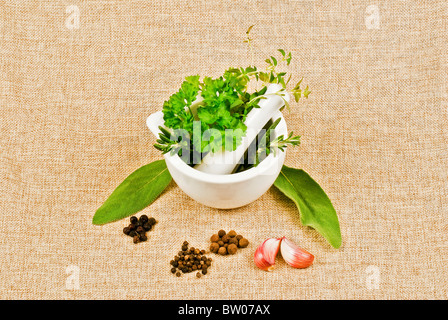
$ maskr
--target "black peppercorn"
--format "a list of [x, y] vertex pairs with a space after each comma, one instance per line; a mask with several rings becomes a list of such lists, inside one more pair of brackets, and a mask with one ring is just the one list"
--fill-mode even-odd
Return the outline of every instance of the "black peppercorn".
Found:
[[171, 271], [173, 274], [176, 273], [176, 269], [177, 270], [174, 266], [171, 270]]
[[182, 274], [178, 271], [176, 274], [177, 277], [180, 277], [181, 275]]
[[145, 233], [145, 229], [141, 226], [138, 226], [136, 230], [138, 233]]
[[147, 231], [150, 231], [152, 229], [152, 225], [148, 222], [147, 222], [143, 224], [143, 228]]
[[194, 248], [195, 247], [188, 248], [188, 242], [184, 241], [182, 245], [182, 251], [179, 251], [177, 255], [170, 261], [172, 273], [178, 272], [181, 273], [190, 273], [196, 271], [201, 271], [206, 270], [204, 274], [208, 273], [206, 269], [211, 265], [211, 259], [208, 259], [205, 255], [206, 251]]
[[139, 221], [143, 224], [147, 222], [148, 222], [149, 219], [147, 215], [141, 215], [139, 219]]
[[137, 224], [138, 220], [138, 218], [134, 216], [133, 215], [130, 219], [131, 224], [135, 224], [133, 225]]
[[155, 225], [157, 221], [156, 220], [156, 219], [152, 217], [148, 219], [148, 221], [151, 225]]
[[140, 241], [147, 241], [148, 238], [147, 237], [145, 234], [141, 234], [139, 235]]
[[140, 241], [140, 237], [137, 235], [136, 234], [133, 238], [133, 242], [136, 243], [138, 243]]
[[127, 235], [129, 235], [130, 231], [131, 231], [129, 227], [125, 227], [124, 229], [123, 227], [123, 233]]

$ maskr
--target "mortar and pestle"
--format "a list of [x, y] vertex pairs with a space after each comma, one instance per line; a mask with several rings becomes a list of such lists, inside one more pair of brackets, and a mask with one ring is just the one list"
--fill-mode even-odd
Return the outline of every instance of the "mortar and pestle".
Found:
[[[242, 172], [232, 173], [250, 145], [264, 126], [271, 120], [281, 119], [271, 136], [275, 137], [282, 135], [287, 136], [287, 125], [280, 110], [284, 105], [284, 99], [289, 102], [289, 96], [287, 92], [282, 92], [283, 98], [274, 94], [281, 90], [283, 86], [276, 84], [270, 84], [265, 94], [266, 98], [259, 101], [259, 108], [253, 108], [248, 114], [245, 121], [247, 128], [246, 134], [243, 138], [241, 144], [233, 151], [222, 151], [207, 154], [200, 163], [193, 167], [185, 163], [177, 154], [172, 156], [168, 152], [164, 156], [167, 167], [176, 184], [190, 197], [200, 203], [213, 208], [228, 209], [244, 206], [258, 199], [271, 187], [279, 174], [285, 159], [285, 151], [278, 150], [275, 155], [271, 153], [256, 166]], [[151, 132], [158, 138], [160, 133], [159, 126], [164, 126], [163, 112], [159, 111], [149, 116], [146, 123]]]

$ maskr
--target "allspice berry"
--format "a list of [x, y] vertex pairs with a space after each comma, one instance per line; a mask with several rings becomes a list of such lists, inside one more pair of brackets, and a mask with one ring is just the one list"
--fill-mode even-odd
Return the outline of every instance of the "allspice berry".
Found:
[[239, 240], [239, 246], [240, 248], [244, 248], [248, 246], [249, 242], [246, 238], [241, 238], [243, 239]]
[[233, 237], [231, 238], [230, 238], [228, 243], [230, 244], [228, 245], [233, 244], [234, 244], [238, 246], [239, 241], [234, 237]]
[[222, 255], [226, 255], [227, 253], [227, 249], [224, 247], [220, 247], [218, 251], [218, 254]]
[[248, 240], [234, 230], [230, 230], [227, 234], [222, 228], [217, 234], [213, 234], [210, 239], [212, 243], [211, 242], [210, 250], [211, 252], [221, 254], [219, 255], [235, 254], [239, 248], [244, 248], [248, 246], [249, 242]]
[[226, 233], [222, 238], [221, 240], [225, 243], [227, 243], [229, 240], [230, 238]]
[[232, 230], [228, 232], [227, 235], [232, 238], [236, 236], [237, 235], [236, 231]]
[[214, 253], [218, 252], [219, 248], [220, 247], [218, 243], [214, 242], [213, 242], [210, 247], [210, 251]]
[[236, 253], [238, 248], [237, 245], [233, 244], [230, 244], [227, 248], [228, 253], [230, 254], [234, 254]]

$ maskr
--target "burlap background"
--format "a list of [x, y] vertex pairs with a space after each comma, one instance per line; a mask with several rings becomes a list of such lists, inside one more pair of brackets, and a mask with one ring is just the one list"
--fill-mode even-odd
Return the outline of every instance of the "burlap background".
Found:
[[[0, 1], [0, 137], [1, 141], [0, 180], [0, 299], [405, 299], [447, 299], [448, 128], [447, 93], [447, 5], [445, 0], [391, 1], [372, 0], [182, 1], [17, 1]], [[154, 139], [145, 126], [145, 117], [157, 110], [188, 74], [217, 76], [227, 68], [251, 63], [244, 41], [246, 28], [254, 23], [255, 62], [262, 67], [264, 59], [282, 47], [294, 56], [288, 71], [303, 79], [313, 92], [308, 100], [294, 105], [286, 117], [290, 129], [302, 136], [302, 146], [288, 150], [286, 164], [306, 170], [327, 192], [339, 214], [344, 244], [339, 250], [332, 249], [315, 231], [302, 227], [294, 204], [273, 188], [259, 200], [243, 208], [228, 211], [206, 208], [190, 199], [173, 183], [155, 203], [142, 212], [160, 220], [147, 243], [136, 245], [121, 232], [128, 220], [97, 227], [90, 223], [95, 211], [128, 173], [162, 156], [152, 146]], [[197, 280], [192, 273], [177, 279], [169, 271], [169, 261], [185, 239], [197, 247], [208, 248], [209, 236], [220, 228], [237, 230], [251, 241], [250, 247], [231, 257], [216, 258], [209, 275]], [[252, 263], [252, 253], [264, 238], [285, 235], [316, 255], [316, 264], [305, 270], [294, 270], [280, 260], [274, 273], [261, 272]], [[80, 26], [69, 18], [72, 4], [80, 10]], [[79, 289], [70, 285], [78, 273]]]

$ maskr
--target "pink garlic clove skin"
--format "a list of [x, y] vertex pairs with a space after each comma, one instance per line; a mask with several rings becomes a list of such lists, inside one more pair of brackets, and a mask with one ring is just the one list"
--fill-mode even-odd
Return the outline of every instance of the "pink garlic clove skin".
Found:
[[314, 255], [301, 248], [285, 237], [281, 238], [281, 248], [280, 248], [283, 259], [291, 266], [295, 268], [307, 268], [313, 263], [314, 259]]
[[280, 245], [282, 238], [271, 238], [264, 241], [256, 250], [254, 254], [254, 261], [257, 267], [265, 271], [272, 271], [275, 267], [275, 258], [277, 255], [280, 248]]

